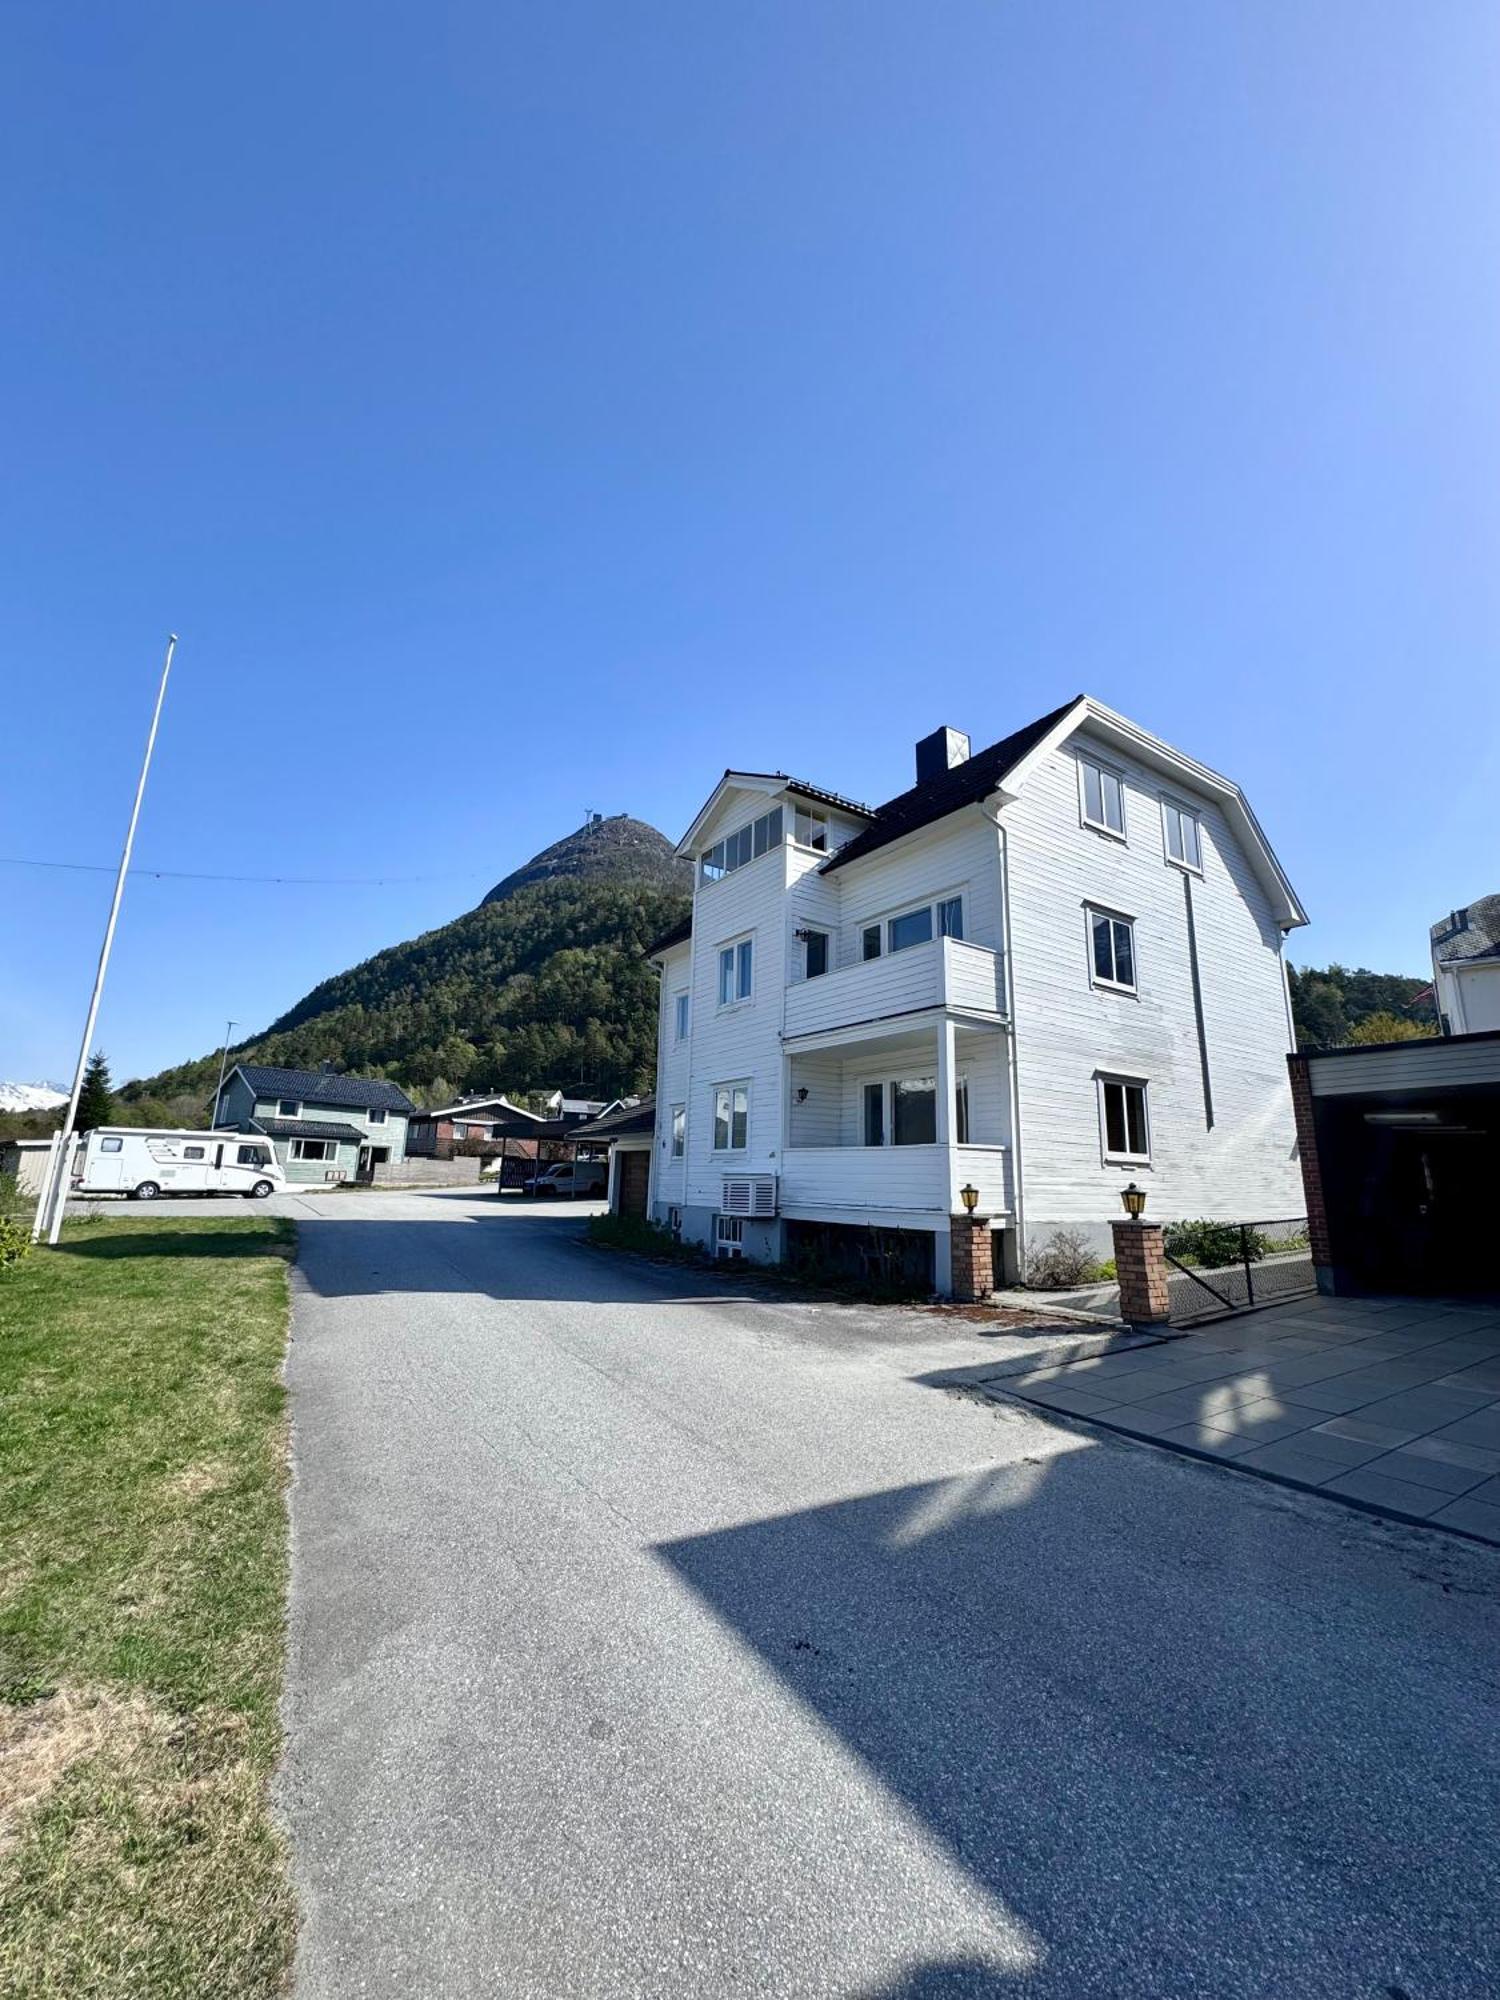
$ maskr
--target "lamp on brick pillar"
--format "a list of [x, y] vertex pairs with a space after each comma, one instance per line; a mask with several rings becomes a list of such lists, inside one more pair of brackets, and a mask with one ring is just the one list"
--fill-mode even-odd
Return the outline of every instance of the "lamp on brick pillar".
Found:
[[985, 1299], [994, 1288], [993, 1246], [988, 1217], [976, 1214], [980, 1191], [970, 1183], [958, 1191], [965, 1213], [950, 1217], [952, 1291], [955, 1299], [973, 1303]]
[[1120, 1192], [1128, 1220], [1112, 1223], [1117, 1275], [1119, 1284], [1121, 1317], [1133, 1326], [1156, 1328], [1167, 1325], [1170, 1307], [1162, 1226], [1142, 1220], [1147, 1194], [1133, 1182]]

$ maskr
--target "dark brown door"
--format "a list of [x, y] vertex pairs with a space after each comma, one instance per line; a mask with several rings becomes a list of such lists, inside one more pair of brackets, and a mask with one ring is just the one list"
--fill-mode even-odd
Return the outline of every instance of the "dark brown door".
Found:
[[618, 1176], [618, 1211], [623, 1216], [644, 1218], [647, 1210], [650, 1158], [648, 1151], [631, 1149], [620, 1153]]

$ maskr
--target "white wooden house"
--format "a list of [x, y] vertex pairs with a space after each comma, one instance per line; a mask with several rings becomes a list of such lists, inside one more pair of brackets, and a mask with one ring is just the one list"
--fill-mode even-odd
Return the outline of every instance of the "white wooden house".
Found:
[[724, 1253], [780, 1261], [805, 1243], [870, 1243], [870, 1225], [895, 1233], [939, 1293], [950, 1289], [950, 1229], [968, 1185], [996, 1229], [996, 1269], [1020, 1275], [1027, 1253], [1061, 1227], [1082, 1229], [1104, 1254], [1124, 1183], [1141, 1183], [1154, 1217], [1268, 1218], [1300, 1214], [1302, 1199], [1286, 1059], [1293, 1042], [1282, 943], [1306, 916], [1239, 787], [1085, 696], [976, 754], [962, 734], [943, 728], [917, 746], [917, 784], [875, 810], [779, 774], [727, 770], [678, 847], [696, 863], [692, 920], [652, 948], [661, 976], [657, 1117], [649, 1200], [656, 1219]]

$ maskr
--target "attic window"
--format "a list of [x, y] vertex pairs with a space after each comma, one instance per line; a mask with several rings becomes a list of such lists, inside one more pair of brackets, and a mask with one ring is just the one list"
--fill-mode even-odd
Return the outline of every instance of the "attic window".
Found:
[[1079, 761], [1082, 817], [1085, 824], [1121, 839], [1125, 838], [1123, 791], [1122, 781], [1118, 773], [1091, 759], [1081, 757]]
[[793, 838], [796, 844], [817, 851], [828, 851], [828, 823], [826, 814], [798, 806], [794, 811], [793, 828]]
[[715, 881], [783, 843], [783, 809], [778, 806], [703, 852], [700, 858], [701, 876], [704, 881]]
[[295, 1119], [300, 1116], [301, 1108], [300, 1101], [283, 1099], [278, 1102], [278, 1116]]

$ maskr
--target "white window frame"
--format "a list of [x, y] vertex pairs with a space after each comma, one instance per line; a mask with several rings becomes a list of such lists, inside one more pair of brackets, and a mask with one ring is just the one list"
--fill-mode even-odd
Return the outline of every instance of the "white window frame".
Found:
[[[830, 831], [828, 814], [823, 809], [792, 803], [790, 843], [804, 850], [825, 853], [829, 851]], [[799, 831], [799, 822], [805, 823], [812, 837], [804, 838]]]
[[[1102, 905], [1088, 903], [1084, 905], [1086, 950], [1090, 985], [1101, 990], [1136, 997], [1139, 991], [1139, 967], [1136, 934], [1136, 920], [1127, 914]], [[1124, 926], [1130, 934], [1130, 952], [1133, 977], [1130, 983], [1098, 973], [1094, 950], [1094, 924], [1096, 919], [1102, 919], [1110, 924]], [[1111, 929], [1111, 963], [1118, 965], [1118, 955], [1114, 935]]]
[[279, 1099], [276, 1116], [294, 1119], [301, 1117], [302, 1105], [301, 1100], [291, 1100]]
[[[1128, 818], [1125, 777], [1122, 771], [1098, 756], [1080, 751], [1077, 756], [1080, 820], [1082, 825], [1108, 838], [1128, 845]], [[1119, 792], [1121, 824], [1118, 829], [1110, 825], [1107, 816], [1095, 819], [1088, 810], [1087, 789], [1087, 773], [1092, 770], [1099, 775], [1101, 783], [1101, 813], [1105, 812], [1104, 778], [1110, 778], [1116, 783]]]
[[[899, 1084], [926, 1081], [925, 1077], [902, 1076], [894, 1077], [865, 1077], [859, 1080], [859, 1146], [866, 1150], [886, 1149], [896, 1145], [895, 1132], [896, 1091]], [[971, 1139], [959, 1134], [960, 1122], [969, 1129], [971, 1116], [969, 1071], [965, 1070], [955, 1075], [950, 1138], [950, 1142], [956, 1145], [973, 1143]], [[866, 1136], [868, 1110], [866, 1092], [879, 1091], [882, 1136], [877, 1146], [871, 1146]], [[936, 1076], [932, 1079], [936, 1128]], [[935, 1141], [902, 1142], [906, 1145], [940, 1143]]]
[[[786, 808], [779, 804], [735, 829], [699, 855], [699, 876], [702, 883], [716, 882], [784, 844], [786, 837]], [[742, 842], [748, 849], [741, 858], [740, 850]]]
[[[301, 1137], [292, 1140], [292, 1159], [312, 1163], [337, 1163], [338, 1143], [329, 1139], [312, 1139]], [[316, 1147], [320, 1149], [316, 1154], [305, 1151], [307, 1147]]]
[[729, 1260], [744, 1259], [744, 1217], [719, 1214], [715, 1220], [715, 1259]]
[[383, 1107], [370, 1107], [367, 1112], [368, 1122], [373, 1125], [384, 1125], [387, 1121], [387, 1110]]
[[685, 1103], [677, 1103], [670, 1106], [668, 1147], [670, 1159], [685, 1159], [685, 1133], [686, 1107]]
[[[831, 933], [825, 928], [808, 926], [806, 936], [803, 941], [803, 974], [805, 980], [824, 977], [833, 970], [832, 939]], [[814, 940], [821, 940], [823, 948], [823, 970], [815, 974], [810, 968]]]
[[[967, 897], [962, 889], [928, 896], [860, 924], [860, 953], [863, 962], [932, 944], [950, 936], [961, 942], [966, 937]], [[903, 919], [919, 914], [925, 910], [930, 914], [931, 929], [928, 937], [911, 944], [897, 947], [892, 944], [892, 926]], [[953, 904], [958, 904], [959, 926], [958, 931], [944, 930], [943, 910]], [[865, 953], [866, 934], [877, 931], [879, 935], [879, 950], [867, 957]]]
[[[724, 1011], [751, 1003], [754, 996], [755, 933], [751, 932], [722, 943], [716, 950], [716, 988], [717, 1010]], [[725, 997], [725, 958], [729, 959], [730, 995]], [[749, 970], [748, 982], [744, 976], [747, 962]], [[748, 962], [743, 955], [748, 950]]]
[[684, 988], [673, 995], [673, 1010], [674, 1040], [677, 1045], [689, 1039], [691, 1015], [689, 990]]
[[[1106, 1165], [1150, 1166], [1151, 1162], [1151, 1121], [1148, 1080], [1142, 1077], [1102, 1071], [1096, 1073], [1096, 1080], [1101, 1156]], [[1145, 1144], [1143, 1152], [1111, 1149], [1108, 1135], [1107, 1092], [1110, 1088], [1139, 1091]], [[1129, 1119], [1127, 1110], [1125, 1117], [1126, 1135], [1128, 1141]]]
[[[751, 1087], [749, 1079], [738, 1079], [712, 1085], [712, 1100], [711, 1151], [716, 1155], [743, 1154], [749, 1151], [748, 1143]], [[744, 1136], [741, 1144], [734, 1145], [734, 1126], [738, 1109], [736, 1098], [743, 1095]], [[724, 1120], [727, 1133], [726, 1143], [721, 1146], [718, 1142], [721, 1097], [728, 1099]]]
[[[1197, 810], [1164, 793], [1161, 798], [1161, 809], [1164, 859], [1168, 865], [1202, 878], [1203, 872], [1202, 852], [1203, 848], [1201, 815]], [[1182, 822], [1190, 822], [1193, 828], [1193, 843], [1197, 851], [1197, 861], [1174, 855], [1171, 850], [1170, 833], [1171, 819], [1174, 814]]]

